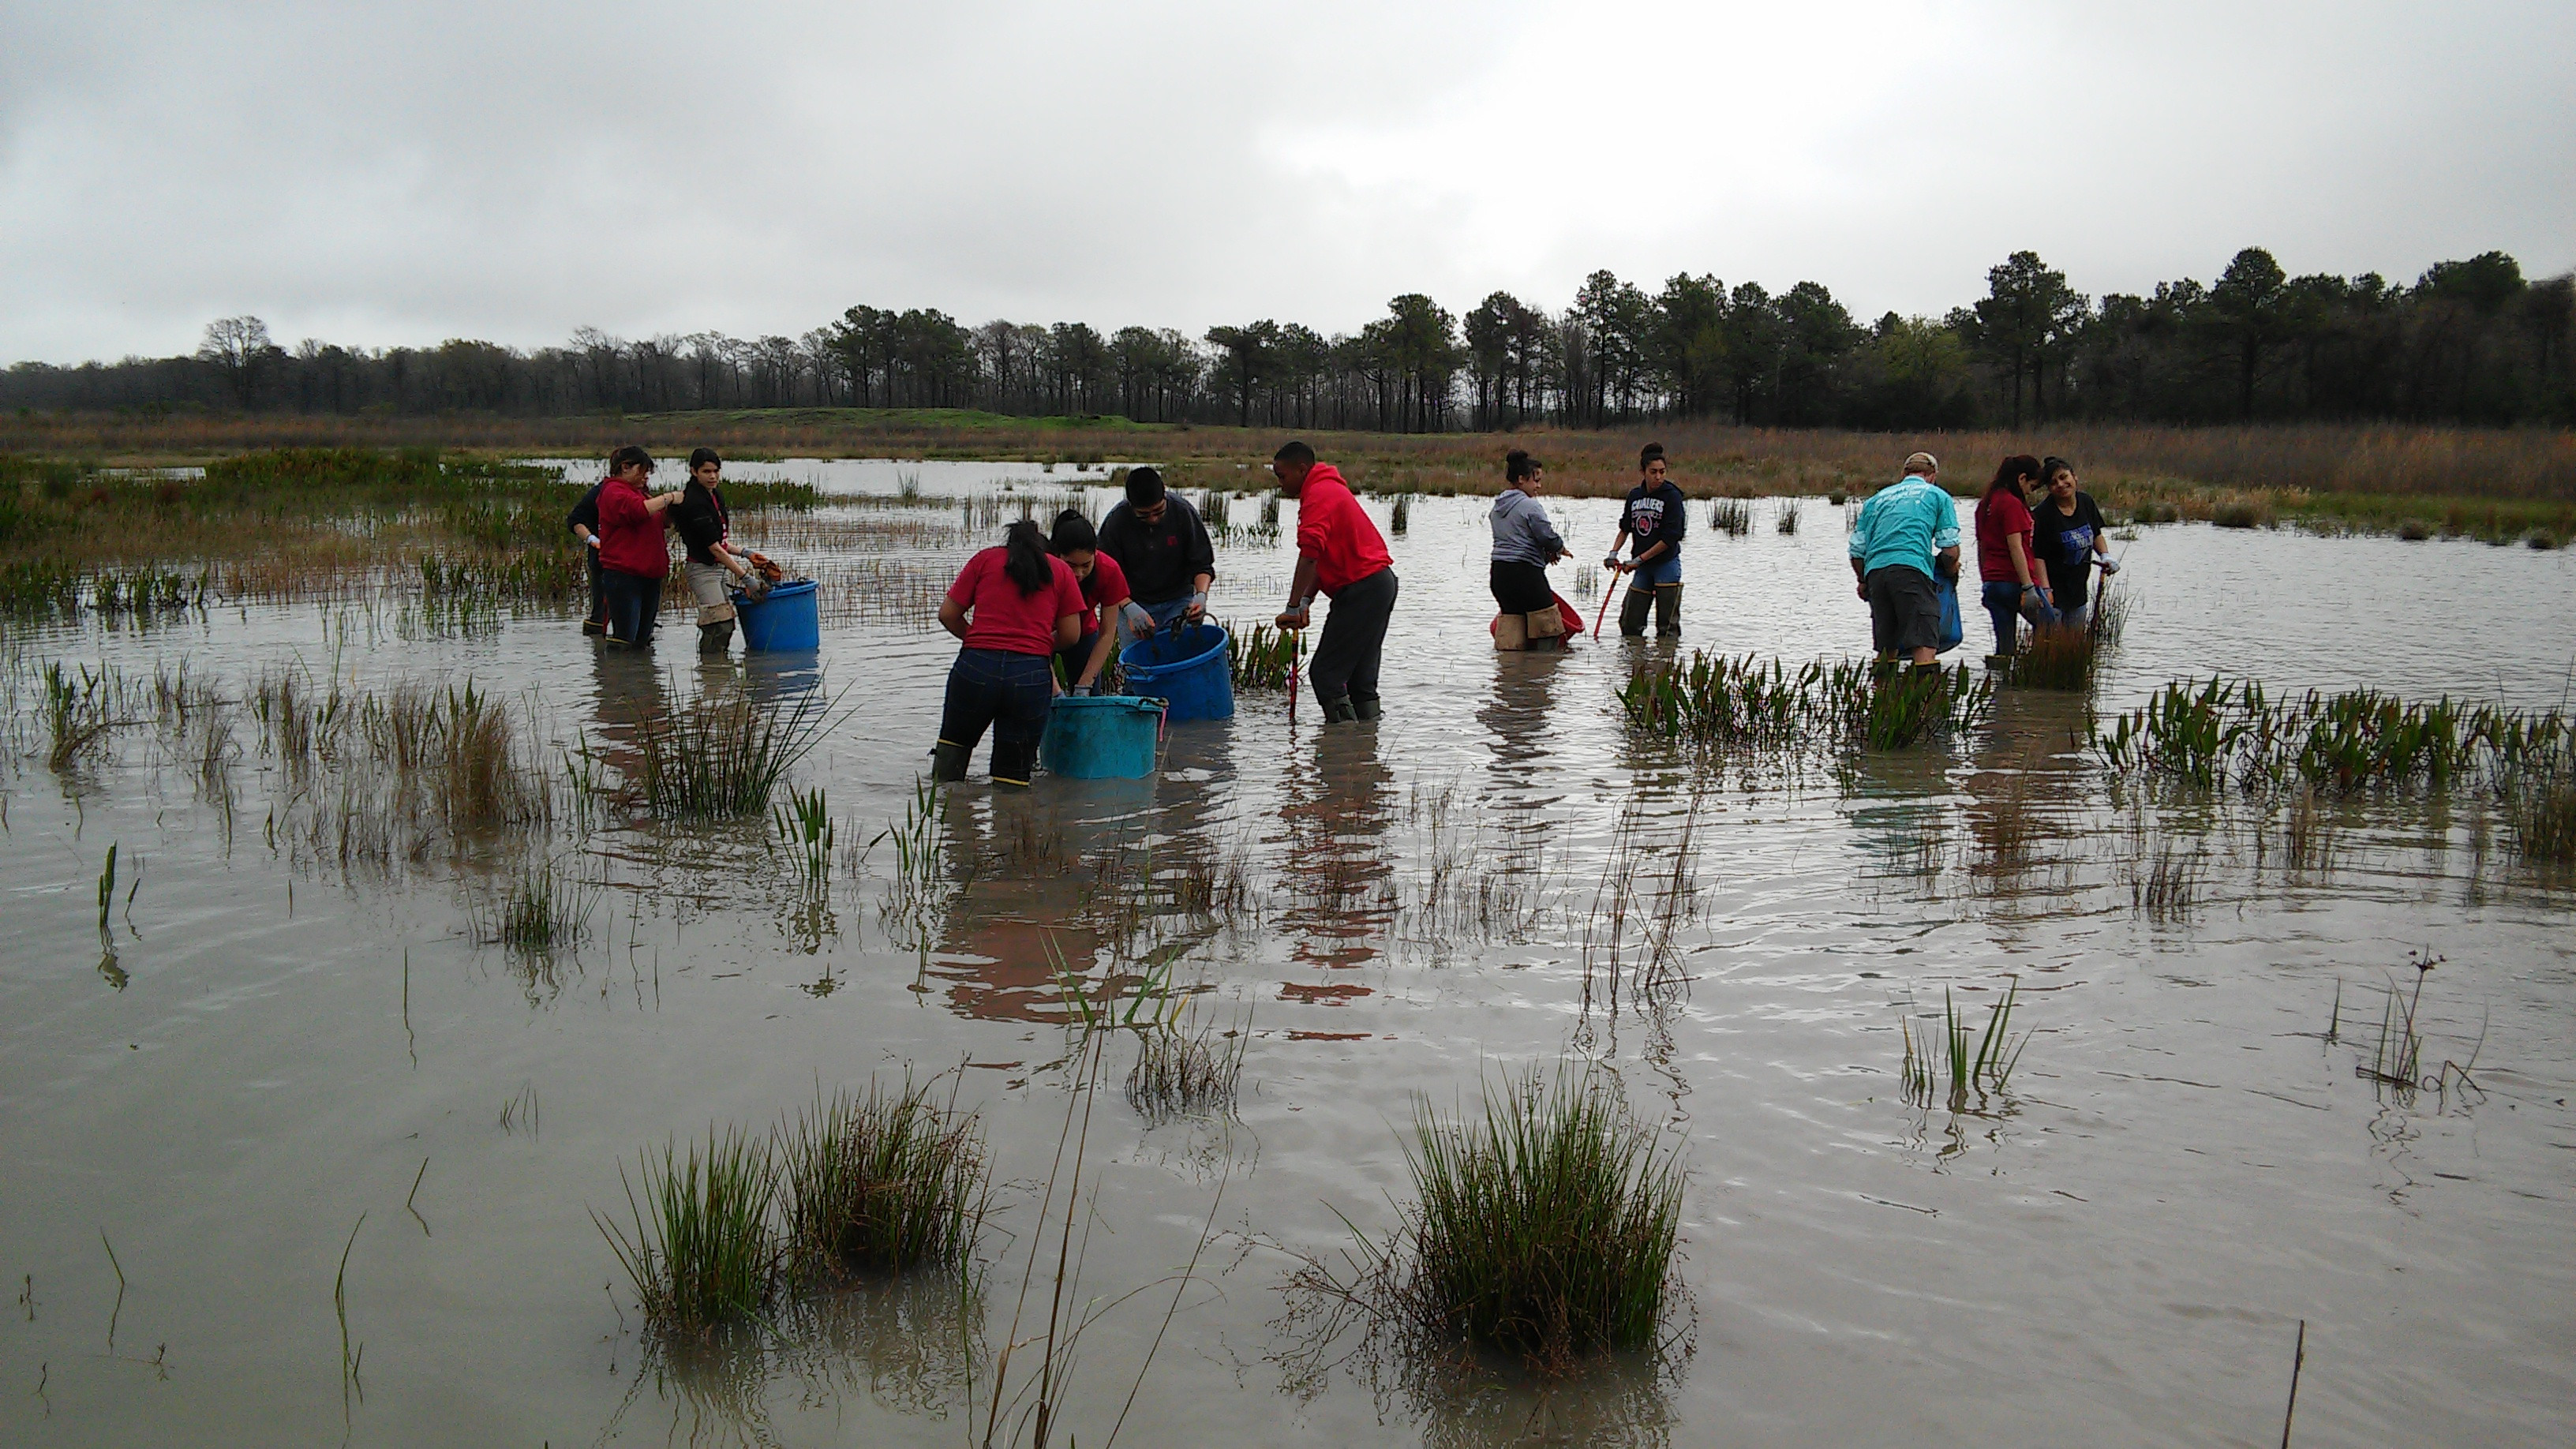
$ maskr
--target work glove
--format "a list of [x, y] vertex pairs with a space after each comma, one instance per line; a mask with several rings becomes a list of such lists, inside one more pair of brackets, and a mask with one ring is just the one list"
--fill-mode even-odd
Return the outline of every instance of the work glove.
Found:
[[1152, 635], [1155, 627], [1151, 614], [1141, 605], [1131, 600], [1120, 607], [1120, 618], [1129, 634], [1137, 639]]
[[1186, 617], [1194, 621], [1204, 617], [1209, 596], [1204, 590], [1193, 594], [1184, 612]]
[[1615, 552], [1604, 557], [1603, 566], [1615, 572], [1620, 570], [1620, 561]]
[[2118, 573], [2121, 566], [2117, 560], [2108, 557], [2101, 559], [2100, 566], [2102, 571], [2106, 576]]
[[601, 546], [601, 538], [595, 531], [584, 540], [588, 547], [595, 550]]

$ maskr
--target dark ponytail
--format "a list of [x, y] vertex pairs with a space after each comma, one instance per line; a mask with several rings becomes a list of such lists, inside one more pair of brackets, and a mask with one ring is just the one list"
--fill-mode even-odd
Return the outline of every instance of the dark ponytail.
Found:
[[1513, 449], [1506, 456], [1506, 486], [1515, 485], [1526, 480], [1539, 471], [1541, 465], [1524, 450]]
[[1050, 553], [1063, 556], [1076, 552], [1097, 552], [1097, 533], [1085, 514], [1068, 508], [1056, 517], [1048, 545]]
[[1048, 554], [1045, 537], [1034, 521], [1024, 519], [1013, 523], [1006, 529], [1004, 543], [1006, 554], [1004, 571], [1024, 596], [1036, 594], [1053, 582], [1053, 565]]

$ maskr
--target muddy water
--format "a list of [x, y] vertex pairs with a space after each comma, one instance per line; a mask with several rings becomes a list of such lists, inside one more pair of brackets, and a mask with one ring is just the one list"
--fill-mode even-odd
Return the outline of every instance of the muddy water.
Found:
[[[761, 832], [571, 827], [547, 845], [607, 884], [588, 947], [541, 967], [475, 940], [504, 845], [343, 875], [263, 833], [288, 784], [246, 731], [231, 829], [141, 726], [69, 784], [44, 769], [20, 677], [0, 860], [0, 1271], [17, 1300], [0, 1330], [0, 1439], [22, 1443], [961, 1442], [994, 1365], [950, 1346], [1005, 1338], [1070, 1093], [1045, 932], [1077, 957], [1100, 940], [1092, 882], [1239, 861], [1253, 899], [1233, 920], [1146, 919], [1134, 944], [1174, 944], [1202, 1014], [1250, 1023], [1239, 1121], [1146, 1126], [1110, 1089], [1091, 1116], [1082, 1298], [1116, 1306], [1084, 1338], [1068, 1421], [1085, 1443], [1106, 1437], [1210, 1217], [1218, 1228], [1120, 1431], [1132, 1443], [2277, 1443], [2298, 1322], [2308, 1324], [2296, 1443], [2564, 1445], [2576, 1414], [2576, 944], [2569, 893], [2517, 871], [2476, 802], [2415, 800], [2330, 807], [2327, 858], [2286, 864], [2277, 812], [2120, 795], [2072, 740], [2083, 714], [2070, 698], [2016, 693], [1958, 750], [1806, 770], [1702, 770], [1624, 740], [1612, 692], [1645, 643], [1498, 658], [1486, 645], [1482, 501], [1419, 499], [1394, 550], [1403, 585], [1383, 723], [1327, 733], [1254, 695], [1231, 724], [1178, 727], [1156, 780], [952, 789], [934, 821], [950, 862], [945, 907], [917, 930], [889, 913], [886, 848], [807, 896]], [[1416, 1100], [1449, 1108], [1501, 1074], [1581, 1053], [1615, 1068], [1631, 1106], [1685, 1142], [1688, 1358], [1559, 1388], [1410, 1393], [1347, 1368], [1283, 1385], [1280, 1280], [1293, 1259], [1391, 1224]], [[767, 1124], [816, 1089], [953, 1069], [988, 1124], [1002, 1188], [981, 1308], [928, 1291], [851, 1298], [758, 1360], [646, 1373], [631, 1299], [590, 1214], [621, 1207], [638, 1148], [720, 1122]], [[2564, 554], [2164, 527], [2121, 543], [2135, 609], [2103, 705], [2191, 671], [2557, 704], [2576, 655], [2576, 570]], [[654, 662], [602, 657], [558, 617], [424, 622], [394, 604], [220, 610], [148, 630], [19, 632], [21, 659], [189, 665], [229, 684], [288, 660], [359, 686], [470, 675], [532, 711], [547, 739], [616, 750], [643, 711], [736, 684], [670, 639]], [[798, 773], [825, 788], [846, 847], [900, 814], [932, 735], [951, 642], [900, 603], [909, 578], [943, 579], [971, 545], [957, 505], [780, 520], [776, 548], [842, 592], [813, 665], [755, 671], [760, 689], [818, 692], [852, 714]], [[1816, 498], [1787, 536], [1764, 501], [1746, 538], [1713, 537], [1695, 509], [1685, 644], [1809, 657], [1865, 647], [1837, 510]], [[1977, 1010], [2016, 975], [2031, 1039], [2007, 1096], [1962, 1115], [1904, 1105], [1897, 1023], [1953, 994]], [[2355, 1076], [2410, 949], [2443, 958], [2424, 985], [2425, 1061], [2470, 1064], [2475, 1087], [2397, 1095]], [[1634, 939], [1605, 940], [1624, 859], [1670, 872], [1688, 825], [1687, 888], [1669, 939], [1681, 986], [1637, 990]], [[1071, 480], [1024, 468], [784, 464], [839, 491], [1058, 494]], [[1268, 539], [1221, 546], [1218, 613], [1249, 620], [1275, 611], [1292, 560]], [[2201, 862], [2190, 910], [2146, 912], [2136, 882], [2165, 847]], [[1607, 543], [1611, 503], [1561, 505], [1580, 555]], [[95, 880], [113, 841], [121, 883], [104, 971]], [[337, 1277], [362, 1393], [344, 1398]]]

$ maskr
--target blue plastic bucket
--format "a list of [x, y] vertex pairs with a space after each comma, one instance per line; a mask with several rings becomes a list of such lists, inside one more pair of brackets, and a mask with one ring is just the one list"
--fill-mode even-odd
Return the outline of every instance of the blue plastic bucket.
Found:
[[1126, 646], [1120, 657], [1128, 687], [1139, 694], [1159, 696], [1169, 701], [1168, 719], [1173, 722], [1232, 718], [1234, 709], [1227, 633], [1217, 625], [1201, 623], [1175, 634], [1159, 630], [1151, 637]]
[[812, 651], [819, 649], [819, 620], [815, 583], [801, 580], [774, 585], [764, 600], [755, 601], [739, 591], [732, 595], [747, 650], [779, 652]]
[[1041, 762], [1047, 771], [1060, 777], [1092, 779], [1135, 779], [1149, 777], [1154, 771], [1165, 706], [1163, 699], [1128, 696], [1065, 696], [1054, 697], [1041, 743]]

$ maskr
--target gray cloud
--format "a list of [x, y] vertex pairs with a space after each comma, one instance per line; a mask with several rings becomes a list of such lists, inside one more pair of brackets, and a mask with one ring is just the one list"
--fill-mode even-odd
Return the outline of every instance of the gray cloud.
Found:
[[2377, 269], [2406, 280], [2429, 261], [2501, 246], [2538, 274], [2576, 265], [2576, 9], [2561, 5], [1778, 6], [1622, 0], [1501, 4], [750, 6], [560, 4], [163, 6], [40, 2], [0, 20], [0, 357], [78, 358], [187, 349], [208, 316], [257, 311], [278, 333], [383, 345], [464, 335], [537, 345], [589, 324], [620, 333], [803, 331], [858, 300], [984, 317], [1201, 326], [1267, 315], [1347, 329], [1408, 289], [1463, 307], [1498, 286], [1554, 307], [1596, 266], [1649, 283], [1680, 269], [1767, 284], [1823, 280], [1857, 311], [1937, 311], [1976, 295], [1992, 261], [2032, 246], [2094, 294], [2216, 272], [2238, 245], [2269, 245], [2292, 271]]

